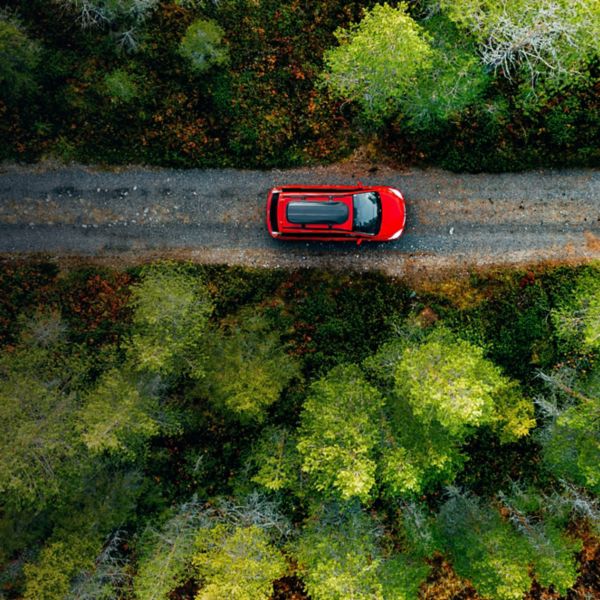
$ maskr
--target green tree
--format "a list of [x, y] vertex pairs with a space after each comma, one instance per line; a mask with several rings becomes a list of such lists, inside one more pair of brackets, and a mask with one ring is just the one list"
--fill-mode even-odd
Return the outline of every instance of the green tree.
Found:
[[526, 78], [530, 88], [535, 85], [538, 79], [557, 79], [568, 81], [579, 77], [586, 71], [585, 63], [598, 54], [600, 35], [600, 3], [596, 0], [517, 0], [510, 2], [492, 0], [441, 0], [440, 5], [446, 14], [460, 26], [469, 30], [479, 43], [479, 52], [483, 63], [510, 78], [518, 74]]
[[24, 600], [63, 600], [69, 596], [73, 580], [77, 574], [84, 570], [93, 568], [94, 559], [101, 549], [101, 540], [88, 538], [79, 534], [71, 534], [61, 539], [47, 544], [42, 550], [37, 562], [25, 565], [24, 570], [26, 581], [24, 596]]
[[553, 473], [558, 477], [584, 486], [596, 494], [600, 494], [600, 396], [583, 400], [566, 407], [553, 416], [542, 432], [543, 454], [544, 462]]
[[537, 490], [530, 488], [524, 491], [515, 484], [511, 494], [499, 494], [504, 512], [514, 529], [520, 534], [523, 544], [527, 549], [536, 580], [544, 587], [553, 587], [560, 595], [566, 595], [567, 590], [573, 586], [578, 576], [576, 553], [580, 551], [582, 546], [581, 541], [568, 536], [563, 530], [565, 524], [556, 518], [556, 513], [552, 506], [552, 500], [548, 503], [546, 497]]
[[135, 596], [138, 600], [166, 600], [171, 592], [189, 576], [189, 571], [195, 547], [195, 541], [198, 530], [206, 521], [206, 515], [201, 504], [194, 500], [181, 505], [159, 528], [148, 526], [138, 542], [137, 549], [139, 555], [137, 572], [133, 580]]
[[270, 491], [294, 490], [298, 482], [301, 465], [300, 456], [297, 450], [297, 439], [294, 433], [282, 427], [267, 427], [262, 433], [253, 447], [248, 462], [253, 472], [252, 481]]
[[213, 303], [202, 281], [189, 273], [185, 266], [172, 263], [160, 263], [144, 268], [139, 284], [133, 286], [131, 305], [134, 310], [131, 341], [128, 348], [128, 358], [133, 367], [141, 371], [146, 371], [163, 375], [175, 375], [186, 374], [196, 378], [202, 378], [204, 374], [204, 363], [205, 359], [202, 343], [208, 321], [213, 309]]
[[340, 46], [327, 50], [324, 56], [325, 68], [325, 81], [337, 95], [357, 101], [368, 116], [376, 118], [395, 112], [407, 93], [414, 87], [422, 73], [431, 70], [433, 54], [430, 44], [430, 35], [407, 14], [407, 5], [401, 2], [395, 9], [386, 4], [376, 5], [364, 15], [360, 23], [352, 25], [349, 29], [338, 29], [335, 34]]
[[153, 380], [147, 381], [135, 374], [130, 374], [118, 369], [111, 369], [102, 375], [96, 386], [86, 394], [84, 403], [78, 414], [82, 440], [92, 453], [104, 453], [131, 459], [135, 458], [139, 450], [149, 438], [155, 435], [160, 431], [159, 415], [160, 409]]
[[569, 354], [600, 350], [600, 272], [597, 267], [591, 267], [579, 277], [571, 293], [559, 302], [558, 306], [551, 312], [552, 322], [555, 328], [559, 346], [565, 353]]
[[85, 461], [73, 461], [82, 448], [76, 432], [75, 417], [78, 404], [77, 393], [81, 390], [87, 370], [87, 357], [75, 346], [67, 346], [64, 327], [59, 315], [41, 313], [25, 323], [19, 344], [13, 351], [0, 353], [0, 427], [3, 433], [0, 437], [0, 490], [6, 503], [43, 508], [49, 498], [60, 492], [63, 479], [70, 470], [78, 468], [77, 464]]
[[202, 582], [202, 586], [196, 596], [197, 600], [255, 600], [271, 598], [273, 581], [283, 576], [286, 570], [286, 562], [282, 554], [273, 544], [267, 532], [257, 525], [235, 526], [219, 523], [213, 527], [200, 529], [196, 538], [196, 551], [193, 559], [193, 563]]
[[476, 51], [473, 40], [466, 36], [444, 15], [438, 14], [423, 22], [423, 26], [431, 36], [430, 44], [432, 49], [431, 68], [421, 72], [415, 84], [405, 91], [405, 95], [399, 105], [401, 124], [415, 131], [431, 131], [441, 124], [457, 118], [467, 107], [480, 102], [489, 85], [490, 78]]
[[322, 514], [312, 518], [304, 527], [294, 547], [294, 555], [298, 562], [298, 567], [308, 593], [315, 600], [345, 600], [349, 598], [371, 600], [383, 598], [383, 588], [379, 578], [378, 570], [384, 562], [379, 545], [382, 531], [377, 523], [356, 505], [343, 508], [333, 505], [323, 509]]
[[359, 368], [353, 365], [335, 367], [323, 378], [312, 384], [302, 412], [298, 446], [302, 459], [302, 470], [308, 474], [313, 485], [321, 492], [347, 500], [354, 497], [367, 501], [375, 484], [375, 473], [376, 467], [375, 454], [380, 435], [378, 427], [383, 400], [379, 392], [365, 380]]
[[229, 55], [227, 47], [223, 43], [224, 30], [213, 21], [204, 19], [197, 19], [188, 27], [179, 45], [179, 53], [188, 63], [192, 71], [199, 74], [204, 72], [215, 66], [221, 66], [227, 64], [229, 60]]
[[[514, 383], [502, 374], [500, 369], [484, 358], [482, 350], [442, 329], [438, 329], [417, 347], [406, 347], [395, 371], [396, 393], [407, 401], [416, 419], [425, 424], [436, 422], [451, 434], [462, 437], [472, 428], [486, 424], [496, 424], [507, 437], [521, 437], [534, 423], [531, 417], [532, 405], [515, 393]], [[508, 419], [505, 413], [507, 407], [522, 415], [521, 419]], [[502, 410], [498, 410], [498, 399]]]
[[494, 427], [503, 442], [513, 441], [526, 434], [534, 424], [532, 403], [523, 398], [516, 383], [503, 375], [497, 367], [484, 357], [481, 349], [459, 338], [444, 328], [438, 328], [429, 332], [418, 331], [383, 345], [376, 355], [365, 361], [366, 370], [377, 379], [386, 393], [384, 428], [379, 473], [387, 495], [394, 496], [421, 493], [426, 487], [436, 482], [450, 483], [465, 461], [460, 447], [482, 425]]
[[299, 374], [298, 365], [286, 352], [280, 340], [279, 334], [272, 329], [264, 317], [242, 312], [229, 327], [212, 333], [210, 337], [210, 349], [206, 361], [207, 378], [198, 385], [198, 390], [210, 400], [215, 407], [243, 423], [254, 423], [264, 421], [267, 409], [278, 400], [282, 392], [293, 378]]
[[444, 551], [447, 552], [458, 575], [471, 581], [478, 593], [496, 600], [520, 600], [531, 587], [531, 579], [529, 575], [529, 556], [526, 548], [516, 531], [502, 519], [499, 513], [493, 508], [482, 505], [476, 498], [454, 491], [449, 500], [443, 505], [437, 518], [436, 529]]
[[450, 498], [441, 508], [436, 521], [436, 532], [444, 550], [449, 553], [456, 571], [459, 575], [470, 580], [480, 594], [499, 600], [518, 600], [530, 589], [533, 575], [543, 586], [552, 586], [562, 594], [573, 585], [577, 577], [576, 559], [575, 554], [581, 547], [581, 542], [568, 538], [551, 520], [545, 521], [543, 513], [538, 504], [535, 514], [523, 509], [523, 498], [504, 496], [503, 517], [496, 507], [484, 504], [475, 497], [452, 490]]
[[10, 13], [0, 10], [0, 98], [8, 102], [14, 102], [36, 90], [35, 70], [39, 62], [40, 49], [37, 43], [29, 39], [18, 19]]

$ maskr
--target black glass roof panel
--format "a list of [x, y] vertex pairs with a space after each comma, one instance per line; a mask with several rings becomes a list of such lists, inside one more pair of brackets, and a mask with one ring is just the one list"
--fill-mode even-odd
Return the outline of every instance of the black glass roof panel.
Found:
[[288, 222], [296, 224], [314, 224], [339, 225], [347, 221], [349, 214], [348, 206], [342, 202], [330, 201], [325, 202], [309, 201], [291, 201], [286, 208], [286, 215]]

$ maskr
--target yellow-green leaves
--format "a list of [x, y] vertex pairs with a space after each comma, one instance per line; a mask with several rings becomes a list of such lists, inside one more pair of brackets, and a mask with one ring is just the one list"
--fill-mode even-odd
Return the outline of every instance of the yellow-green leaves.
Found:
[[376, 465], [374, 458], [374, 453], [378, 440], [378, 419], [383, 400], [378, 390], [366, 382], [359, 368], [355, 366], [338, 366], [326, 376], [313, 384], [304, 406], [298, 448], [302, 457], [302, 469], [309, 475], [316, 489], [326, 494], [336, 495], [345, 500], [355, 497], [367, 500], [374, 485]]
[[213, 308], [211, 299], [199, 279], [187, 273], [184, 266], [166, 263], [155, 265], [144, 270], [141, 282], [134, 286], [131, 301], [131, 305], [134, 311], [133, 324], [133, 333], [129, 347], [129, 357], [133, 367], [141, 371], [147, 371], [165, 375], [173, 375], [186, 373], [195, 378], [200, 378], [204, 375], [203, 355], [200, 345], [208, 320]]
[[233, 527], [223, 524], [218, 524], [214, 527], [201, 529], [196, 540], [196, 553], [193, 559], [193, 564], [202, 583], [202, 587], [196, 595], [196, 600], [267, 600], [272, 594], [272, 582], [285, 574], [286, 562], [281, 551], [274, 546], [265, 530], [255, 525]]
[[340, 96], [356, 100], [369, 115], [384, 115], [394, 109], [404, 94], [414, 86], [420, 73], [431, 68], [433, 51], [430, 47], [428, 34], [407, 13], [406, 5], [401, 3], [396, 9], [386, 4], [374, 6], [372, 10], [366, 13], [363, 19], [348, 30], [337, 29], [336, 36], [340, 45], [326, 52], [324, 58], [326, 67], [325, 78], [328, 85]]
[[490, 361], [484, 358], [482, 349], [456, 337], [443, 329], [432, 333], [421, 345], [407, 347], [395, 369], [396, 392], [398, 397], [408, 402], [415, 418], [426, 425], [436, 420], [450, 435], [463, 436], [470, 428], [488, 424], [502, 423], [506, 435], [512, 434], [515, 438], [526, 433], [533, 424], [531, 402], [524, 403], [514, 384]]

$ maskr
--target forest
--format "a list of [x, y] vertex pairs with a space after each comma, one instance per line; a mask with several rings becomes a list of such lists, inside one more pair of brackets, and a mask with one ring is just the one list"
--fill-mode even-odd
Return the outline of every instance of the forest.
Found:
[[374, 162], [435, 165], [459, 171], [508, 171], [542, 167], [593, 166], [600, 164], [600, 0], [415, 0], [380, 4], [365, 0], [3, 0], [0, 11], [0, 159], [20, 161], [54, 160], [100, 164], [140, 164], [183, 167], [286, 167], [334, 162], [357, 153]]
[[498, 599], [588, 599], [600, 596], [600, 265], [539, 267], [534, 269], [473, 271], [466, 276], [410, 283], [380, 274], [248, 269], [163, 262], [122, 269], [95, 266], [59, 267], [55, 262], [5, 260], [0, 265], [0, 596], [4, 600], [199, 600]]

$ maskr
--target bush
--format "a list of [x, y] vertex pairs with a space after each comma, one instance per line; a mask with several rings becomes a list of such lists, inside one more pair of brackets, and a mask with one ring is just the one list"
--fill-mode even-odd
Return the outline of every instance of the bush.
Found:
[[104, 80], [104, 86], [107, 96], [113, 104], [126, 104], [131, 102], [139, 95], [139, 90], [134, 78], [126, 71], [120, 69], [116, 69], [105, 75]]
[[228, 49], [223, 45], [222, 40], [224, 33], [223, 29], [213, 21], [201, 19], [197, 19], [188, 27], [179, 45], [179, 52], [182, 57], [187, 60], [192, 71], [199, 74], [204, 72], [214, 66], [223, 66], [229, 61]]

